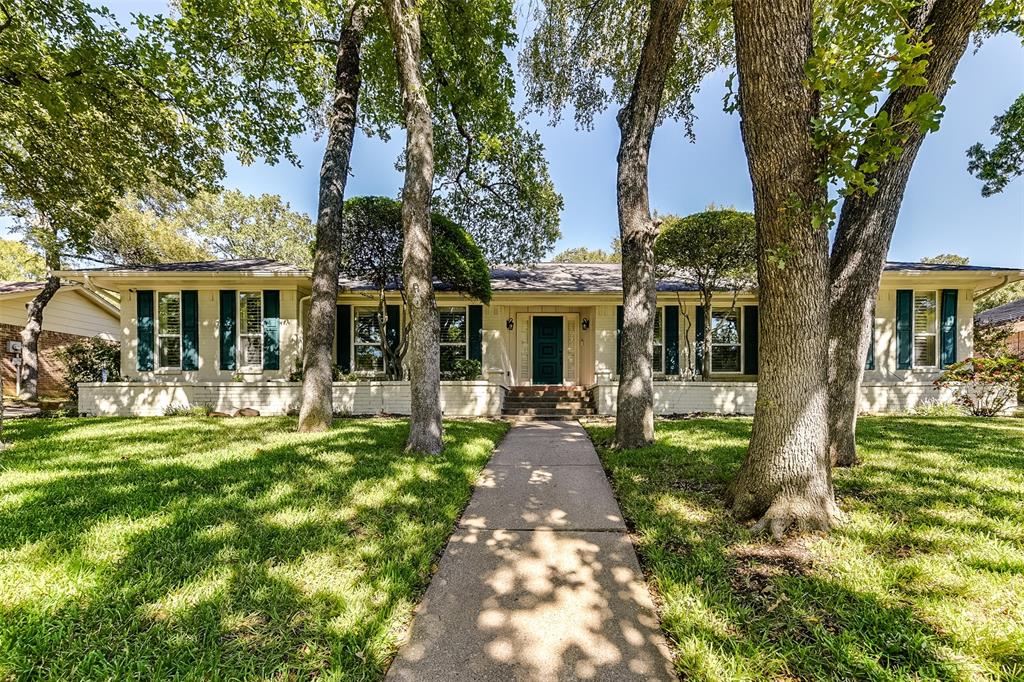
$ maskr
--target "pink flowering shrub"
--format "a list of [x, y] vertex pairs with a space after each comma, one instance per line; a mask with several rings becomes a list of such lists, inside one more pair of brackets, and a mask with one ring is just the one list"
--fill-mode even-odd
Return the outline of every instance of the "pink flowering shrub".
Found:
[[952, 389], [957, 404], [964, 406], [975, 416], [994, 416], [1000, 414], [1010, 402], [1024, 386], [1024, 358], [1007, 355], [1001, 355], [997, 357], [973, 357], [950, 365], [935, 382], [935, 386]]

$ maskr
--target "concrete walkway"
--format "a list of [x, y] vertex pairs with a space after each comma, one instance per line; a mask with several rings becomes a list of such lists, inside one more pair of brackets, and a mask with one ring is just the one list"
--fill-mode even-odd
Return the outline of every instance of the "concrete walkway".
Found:
[[401, 649], [386, 678], [392, 681], [425, 681], [674, 680], [669, 655], [619, 509], [591, 441], [578, 422], [537, 422], [514, 424], [485, 469], [413, 621], [409, 642]]

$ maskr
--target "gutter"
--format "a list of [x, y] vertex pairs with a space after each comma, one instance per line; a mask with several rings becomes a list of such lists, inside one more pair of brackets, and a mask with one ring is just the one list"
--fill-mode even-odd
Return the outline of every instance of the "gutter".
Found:
[[1004, 275], [1002, 282], [979, 293], [975, 293], [972, 300], [975, 302], [1007, 286], [1010, 282], [1010, 275]]

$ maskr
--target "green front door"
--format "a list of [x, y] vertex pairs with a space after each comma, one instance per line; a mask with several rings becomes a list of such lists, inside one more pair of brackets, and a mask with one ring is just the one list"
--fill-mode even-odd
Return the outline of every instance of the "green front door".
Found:
[[559, 316], [534, 316], [533, 321], [533, 384], [561, 384], [563, 380], [563, 343], [562, 338], [563, 318]]

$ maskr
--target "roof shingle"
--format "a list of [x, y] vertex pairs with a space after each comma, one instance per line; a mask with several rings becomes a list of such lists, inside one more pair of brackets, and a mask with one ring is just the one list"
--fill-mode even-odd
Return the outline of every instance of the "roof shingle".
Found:
[[976, 324], [981, 325], [1003, 324], [1013, 322], [1024, 319], [1024, 297], [993, 308], [977, 314], [975, 317]]

